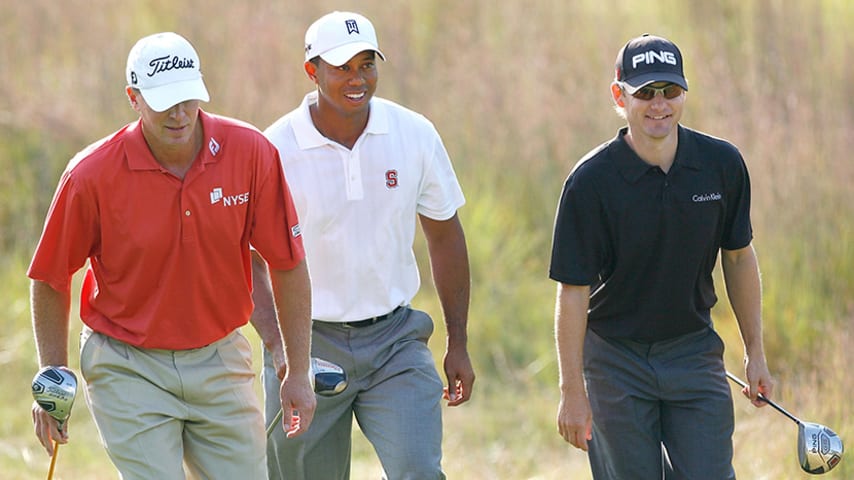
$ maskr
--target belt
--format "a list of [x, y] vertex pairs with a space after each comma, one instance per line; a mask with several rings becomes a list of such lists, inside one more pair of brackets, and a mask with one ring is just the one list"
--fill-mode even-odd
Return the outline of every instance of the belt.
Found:
[[339, 322], [340, 325], [347, 328], [361, 328], [370, 326], [385, 320], [391, 317], [399, 311], [405, 307], [399, 306], [393, 310], [386, 314], [373, 317], [361, 320], [348, 322]]

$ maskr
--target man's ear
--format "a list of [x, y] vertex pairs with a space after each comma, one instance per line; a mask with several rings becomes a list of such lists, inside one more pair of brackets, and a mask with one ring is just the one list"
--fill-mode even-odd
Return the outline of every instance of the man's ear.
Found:
[[317, 81], [317, 67], [314, 63], [310, 61], [306, 61], [304, 64], [304, 68], [305, 72], [309, 78], [311, 80], [316, 83]]
[[126, 86], [126, 94], [128, 98], [130, 104], [133, 109], [136, 110], [138, 109], [138, 101], [136, 92], [130, 86]]
[[621, 87], [615, 82], [611, 84], [611, 90], [614, 101], [619, 107], [625, 107], [623, 99], [623, 91]]

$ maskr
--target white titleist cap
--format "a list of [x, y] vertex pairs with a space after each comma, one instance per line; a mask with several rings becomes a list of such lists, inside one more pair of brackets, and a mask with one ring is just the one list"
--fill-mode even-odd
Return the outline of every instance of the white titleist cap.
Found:
[[318, 56], [331, 65], [340, 66], [347, 62], [355, 55], [366, 50], [373, 50], [385, 61], [384, 55], [379, 49], [375, 30], [371, 22], [363, 16], [356, 13], [335, 11], [324, 16], [313, 23], [308, 29], [305, 36], [305, 60], [308, 61]]
[[209, 94], [202, 79], [199, 57], [192, 45], [184, 38], [176, 33], [165, 32], [151, 35], [140, 39], [130, 51], [127, 62], [126, 73], [128, 85], [139, 90], [147, 104], [155, 111], [162, 112], [179, 103], [189, 100], [209, 101]]

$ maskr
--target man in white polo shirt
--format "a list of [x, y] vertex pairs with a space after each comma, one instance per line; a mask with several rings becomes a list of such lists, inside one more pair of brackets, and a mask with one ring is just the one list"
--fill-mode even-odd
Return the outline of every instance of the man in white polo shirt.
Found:
[[[443, 386], [427, 344], [434, 327], [430, 315], [409, 306], [421, 283], [412, 246], [418, 217], [427, 241], [433, 277], [448, 331], [443, 369], [448, 383], [443, 395], [451, 407], [468, 401], [475, 376], [468, 354], [466, 329], [470, 281], [466, 242], [457, 211], [465, 200], [438, 132], [426, 118], [388, 100], [374, 97], [378, 76], [376, 58], [383, 59], [371, 21], [356, 13], [333, 12], [317, 20], [305, 33], [305, 72], [317, 88], [305, 96], [301, 105], [271, 125], [265, 133], [278, 149], [299, 215], [312, 285], [312, 355], [340, 364], [349, 375], [349, 387], [339, 396], [318, 398], [317, 410], [310, 431], [297, 438], [286, 438], [278, 427], [268, 444], [268, 465], [271, 478], [334, 480], [349, 478], [352, 416], [375, 449], [388, 479], [444, 479], [441, 467], [442, 409]], [[277, 414], [279, 381], [285, 373], [284, 356], [276, 341], [265, 354], [264, 380], [268, 423]], [[276, 338], [270, 296], [262, 277], [256, 276], [254, 323], [264, 337]], [[265, 264], [258, 262], [255, 275], [263, 275]]]

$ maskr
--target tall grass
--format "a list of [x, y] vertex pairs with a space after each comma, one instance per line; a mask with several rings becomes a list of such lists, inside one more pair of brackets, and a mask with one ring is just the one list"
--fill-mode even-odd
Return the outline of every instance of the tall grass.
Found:
[[[303, 30], [313, 19], [332, 9], [357, 9], [374, 20], [387, 61], [381, 65], [379, 93], [429, 116], [443, 135], [469, 201], [461, 212], [469, 243], [473, 280], [470, 338], [478, 379], [472, 402], [445, 412], [445, 468], [451, 478], [545, 479], [588, 477], [585, 457], [558, 438], [554, 421], [558, 398], [552, 330], [554, 284], [546, 278], [553, 216], [562, 181], [575, 161], [589, 149], [613, 136], [622, 121], [612, 112], [608, 89], [616, 51], [629, 38], [645, 31], [671, 37], [684, 52], [690, 89], [683, 124], [732, 140], [745, 155], [753, 183], [755, 242], [763, 272], [766, 349], [782, 405], [804, 418], [831, 426], [845, 439], [854, 435], [850, 396], [854, 382], [848, 374], [854, 349], [850, 328], [854, 319], [854, 165], [848, 160], [854, 145], [854, 97], [849, 93], [854, 67], [847, 57], [854, 48], [854, 4], [844, 0], [722, 0], [707, 2], [602, 0], [544, 1], [422, 0], [231, 2], [216, 0], [115, 2], [108, 0], [0, 2], [0, 187], [0, 311], [6, 327], [0, 335], [0, 416], [0, 470], [4, 478], [43, 478], [48, 462], [32, 433], [27, 388], [36, 366], [29, 319], [25, 270], [59, 174], [75, 151], [135, 118], [123, 95], [125, 55], [139, 36], [170, 29], [188, 37], [198, 49], [212, 99], [205, 110], [239, 117], [263, 128], [296, 105], [311, 85], [301, 71]], [[807, 478], [796, 465], [794, 424], [769, 409], [756, 410], [737, 395], [736, 470], [745, 479]], [[61, 448], [56, 478], [95, 479], [115, 477], [80, 395], [71, 421], [72, 443]], [[741, 349], [736, 325], [723, 297], [715, 311], [716, 325], [727, 342], [727, 365], [740, 374]], [[439, 361], [443, 350], [441, 316], [429, 279], [422, 241], [417, 243], [426, 282], [415, 304], [433, 313], [439, 325], [432, 346]], [[368, 445], [355, 433], [354, 479], [378, 478], [379, 470]], [[854, 467], [845, 461], [826, 478], [854, 478]]]

